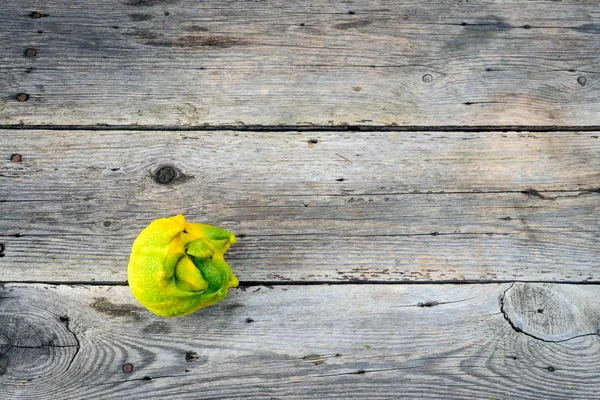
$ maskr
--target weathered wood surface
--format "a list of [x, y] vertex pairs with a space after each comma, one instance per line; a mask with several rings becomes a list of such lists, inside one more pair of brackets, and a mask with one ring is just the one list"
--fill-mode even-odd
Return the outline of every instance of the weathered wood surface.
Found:
[[[6, 249], [0, 261], [0, 281], [73, 282], [124, 282], [130, 246], [138, 232], [155, 218], [182, 213], [191, 220], [215, 224], [236, 232], [240, 239], [227, 255], [234, 270], [243, 281], [451, 281], [461, 280], [598, 281], [600, 182], [600, 140], [595, 132], [519, 133], [312, 133], [156, 132], [18, 131], [0, 131], [3, 148], [0, 176], [0, 238]], [[159, 185], [152, 175], [165, 164], [178, 170], [178, 179], [167, 185]], [[8, 160], [13, 152], [22, 155], [21, 163]]]
[[[65, 399], [98, 398], [108, 399], [183, 398], [214, 399], [251, 398], [255, 399], [306, 398], [565, 399], [592, 399], [600, 392], [598, 318], [600, 314], [598, 286], [519, 284], [458, 285], [335, 285], [255, 287], [233, 290], [225, 301], [184, 318], [166, 319], [154, 316], [134, 301], [127, 287], [23, 285], [9, 284], [0, 293], [0, 356], [5, 362], [0, 399]], [[515, 331], [504, 315], [520, 320], [522, 332]], [[122, 372], [125, 364], [133, 365], [132, 373]]]
[[[103, 0], [76, 2], [65, 0], [43, 1], [3, 1], [0, 17], [0, 124], [92, 125], [96, 124], [139, 125], [341, 125], [345, 124], [441, 126], [520, 125], [567, 126], [600, 125], [598, 71], [600, 63], [600, 16], [596, 1], [575, 1], [407, 1], [291, 2], [287, 1]], [[39, 12], [39, 19], [32, 18], [32, 12]]]

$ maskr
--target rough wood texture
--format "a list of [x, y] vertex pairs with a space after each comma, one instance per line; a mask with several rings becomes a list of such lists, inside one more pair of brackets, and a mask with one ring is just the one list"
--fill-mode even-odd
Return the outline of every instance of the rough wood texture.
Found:
[[[443, 125], [526, 125], [565, 126], [600, 125], [600, 87], [598, 83], [600, 15], [595, 1], [566, 0], [562, 1], [398, 1], [391, 0], [334, 2], [153, 0], [35, 1], [4, 1], [0, 15], [0, 124], [52, 124], [233, 125], [332, 125], [349, 124], [438, 126]], [[35, 10], [41, 14], [37, 20], [30, 17]], [[25, 94], [24, 102], [16, 101], [19, 93]]]
[[[341, 285], [253, 287], [233, 291], [225, 301], [184, 318], [165, 319], [151, 315], [134, 301], [127, 287], [10, 285], [0, 292], [0, 336], [5, 344], [1, 351], [9, 363], [0, 379], [2, 399], [78, 399], [82, 398], [127, 399], [163, 398], [178, 399], [196, 398], [225, 399], [333, 398], [536, 399], [591, 399], [600, 391], [599, 364], [600, 345], [597, 328], [587, 336], [576, 337], [580, 327], [568, 308], [553, 307], [558, 296], [571, 303], [574, 310], [584, 307], [598, 315], [599, 305], [581, 297], [579, 286], [515, 284], [461, 285]], [[534, 326], [522, 325], [523, 334], [514, 330], [501, 311], [511, 316], [535, 315]], [[564, 341], [557, 343], [536, 339], [524, 333], [543, 328]], [[590, 285], [582, 295], [600, 295], [600, 287]], [[533, 299], [519, 296], [527, 290], [537, 293]], [[134, 367], [131, 373], [122, 372], [127, 362]], [[535, 310], [546, 300], [544, 314]], [[514, 303], [518, 297], [526, 302]]]
[[[600, 278], [597, 272], [600, 181], [600, 141], [595, 133], [402, 133], [215, 133], [47, 131], [0, 131], [0, 140], [4, 144], [0, 177], [0, 235], [6, 248], [0, 263], [0, 281], [124, 282], [130, 246], [138, 232], [155, 218], [183, 212], [190, 220], [215, 224], [234, 231], [240, 239], [227, 255], [233, 268], [242, 281], [414, 281], [496, 280], [595, 281]], [[156, 170], [171, 164], [178, 176], [167, 186], [155, 182]], [[22, 155], [21, 163], [8, 161], [13, 152]]]

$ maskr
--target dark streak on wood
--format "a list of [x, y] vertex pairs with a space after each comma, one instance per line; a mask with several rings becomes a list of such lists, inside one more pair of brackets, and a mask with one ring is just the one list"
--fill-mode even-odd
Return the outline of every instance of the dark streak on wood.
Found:
[[237, 38], [229, 36], [204, 36], [186, 35], [175, 38], [166, 38], [158, 40], [151, 40], [144, 43], [147, 45], [161, 47], [173, 47], [188, 48], [205, 47], [226, 48], [234, 46], [248, 45], [247, 41]]

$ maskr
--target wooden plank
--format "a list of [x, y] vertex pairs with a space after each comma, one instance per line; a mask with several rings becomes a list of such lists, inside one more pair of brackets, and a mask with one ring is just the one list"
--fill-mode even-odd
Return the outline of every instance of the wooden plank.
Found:
[[[69, 399], [90, 398], [119, 399], [168, 398], [172, 399], [345, 398], [522, 399], [591, 399], [600, 391], [600, 379], [598, 375], [600, 345], [596, 327], [591, 330], [579, 323], [586, 319], [598, 321], [598, 302], [589, 302], [587, 296], [598, 298], [600, 287], [594, 286], [507, 284], [469, 285], [334, 285], [255, 287], [233, 290], [225, 301], [184, 318], [164, 319], [151, 314], [134, 301], [127, 287], [21, 285], [9, 284], [0, 293], [0, 337], [3, 341], [2, 357], [9, 362], [1, 377], [3, 398]], [[517, 333], [503, 314], [515, 316], [535, 315]], [[551, 335], [535, 339], [529, 333], [543, 328]], [[526, 302], [515, 302], [524, 291], [536, 296]], [[554, 343], [550, 338], [566, 334], [563, 341]], [[572, 319], [572, 309], [582, 311], [582, 316]], [[131, 373], [122, 372], [125, 364], [131, 364]], [[544, 302], [545, 313], [535, 311]]]
[[[468, 280], [597, 281], [599, 189], [600, 185], [600, 141], [595, 133], [562, 132], [531, 135], [515, 133], [337, 133], [301, 134], [292, 133], [169, 132], [7, 131], [0, 131], [0, 140], [4, 145], [0, 175], [0, 238], [6, 248], [0, 261], [0, 281], [73, 282], [124, 282], [130, 247], [137, 233], [155, 218], [182, 213], [191, 220], [219, 225], [236, 233], [240, 241], [228, 252], [228, 259], [241, 281], [447, 281]], [[164, 165], [171, 165], [179, 174], [174, 183], [159, 185], [152, 175]], [[19, 163], [9, 161], [12, 152], [23, 156]]]
[[[461, 2], [449, 5], [447, 1], [402, 1], [296, 2], [280, 1], [260, 2], [173, 0], [95, 0], [79, 4], [68, 0], [24, 1], [4, 2], [0, 16], [0, 96], [0, 124], [115, 125], [340, 125], [349, 124], [429, 126], [451, 125], [474, 126], [522, 125], [567, 126], [600, 125], [600, 98], [598, 81], [600, 16], [596, 2], [525, 0]], [[25, 103], [15, 100], [20, 92], [27, 95]], [[35, 49], [35, 56], [26, 56], [26, 49]], [[41, 14], [37, 20], [30, 17], [35, 10]]]

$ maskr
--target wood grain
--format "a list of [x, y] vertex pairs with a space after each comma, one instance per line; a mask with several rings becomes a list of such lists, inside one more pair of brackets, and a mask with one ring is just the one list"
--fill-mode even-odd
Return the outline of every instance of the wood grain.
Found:
[[[10, 361], [4, 375], [0, 376], [2, 399], [69, 399], [92, 398], [115, 399], [172, 398], [226, 399], [243, 398], [331, 398], [538, 399], [593, 399], [600, 389], [600, 379], [597, 374], [600, 346], [598, 335], [571, 338], [558, 343], [540, 340], [514, 330], [499, 309], [513, 316], [515, 303], [503, 299], [536, 286], [525, 284], [451, 285], [335, 285], [255, 287], [233, 290], [225, 301], [184, 318], [164, 319], [151, 314], [134, 301], [127, 287], [22, 285], [9, 284], [0, 293], [0, 335], [13, 344], [4, 348], [4, 356]], [[552, 299], [560, 295], [576, 309], [581, 306], [578, 286], [548, 284], [535, 300], [543, 302], [549, 294], [546, 312], [533, 324], [564, 333], [576, 332], [577, 323], [566, 308], [554, 306]], [[587, 293], [599, 296], [599, 286], [586, 286]], [[522, 314], [535, 310], [536, 302], [522, 307]], [[598, 314], [598, 302], [584, 304]], [[134, 367], [131, 373], [123, 373], [123, 366], [128, 363]], [[532, 328], [525, 323], [524, 332]]]
[[[598, 256], [600, 141], [588, 132], [532, 134], [506, 133], [321, 133], [314, 135], [278, 132], [263, 133], [155, 132], [21, 131], [0, 131], [0, 139], [4, 145], [0, 175], [0, 236], [6, 248], [0, 262], [0, 281], [77, 282], [124, 282], [130, 247], [137, 234], [153, 219], [182, 213], [192, 221], [211, 223], [232, 230], [240, 240], [228, 253], [228, 260], [242, 281], [489, 281], [530, 280], [582, 282], [600, 280], [596, 270]], [[159, 185], [152, 176], [165, 164], [177, 170], [175, 181], [167, 185]], [[20, 164], [9, 160], [12, 153], [22, 154]]]
[[[508, 125], [579, 126], [600, 125], [600, 100], [598, 80], [600, 16], [596, 3], [576, 0], [554, 1], [414, 1], [289, 2], [280, 0], [265, 2], [221, 1], [98, 0], [76, 3], [66, 0], [39, 1], [25, 0], [3, 4], [0, 16], [0, 124], [205, 126], [209, 125], [298, 125], [501, 126]], [[30, 96], [26, 102], [17, 102], [19, 92]], [[28, 48], [37, 50], [34, 57], [25, 56]], [[42, 14], [38, 20], [30, 17], [35, 10]]]

